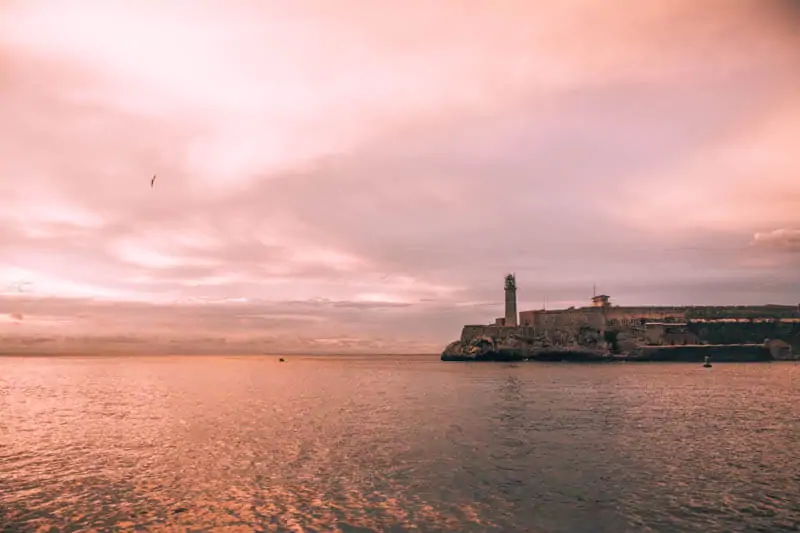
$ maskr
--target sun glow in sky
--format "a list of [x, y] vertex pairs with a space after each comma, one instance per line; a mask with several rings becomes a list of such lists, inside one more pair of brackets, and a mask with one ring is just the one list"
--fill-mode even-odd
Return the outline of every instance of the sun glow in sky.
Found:
[[487, 323], [502, 314], [503, 275], [516, 271], [521, 309], [585, 304], [594, 284], [620, 304], [793, 303], [800, 301], [800, 83], [800, 3], [794, 0], [670, 1], [629, 4], [625, 9], [600, 1], [424, 1], [90, 0], [6, 0], [0, 11], [0, 331], [4, 350], [34, 351], [49, 343], [73, 342], [154, 351], [175, 340], [190, 346], [237, 346], [244, 351], [436, 351], [457, 335], [463, 323]]

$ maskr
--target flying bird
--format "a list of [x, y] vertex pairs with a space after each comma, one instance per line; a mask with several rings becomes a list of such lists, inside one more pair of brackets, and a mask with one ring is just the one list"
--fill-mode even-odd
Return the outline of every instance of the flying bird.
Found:
[[155, 180], [156, 180], [156, 176], [155, 174], [151, 180], [151, 188], [153, 188]]

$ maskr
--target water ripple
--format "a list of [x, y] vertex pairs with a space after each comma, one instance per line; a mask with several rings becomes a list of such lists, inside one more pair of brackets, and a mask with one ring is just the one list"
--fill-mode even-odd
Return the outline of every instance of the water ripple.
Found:
[[296, 358], [280, 366], [273, 357], [103, 358], [0, 358], [0, 531], [181, 531], [185, 530], [349, 532], [462, 531], [620, 532], [625, 531], [796, 531], [800, 525], [800, 429], [795, 412], [800, 396], [800, 364], [715, 365], [713, 372], [698, 372], [694, 365], [469, 365], [442, 363], [431, 358]]

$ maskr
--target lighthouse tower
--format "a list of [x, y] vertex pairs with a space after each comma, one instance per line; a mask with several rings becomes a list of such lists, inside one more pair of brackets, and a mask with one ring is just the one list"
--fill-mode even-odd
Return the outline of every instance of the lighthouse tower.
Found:
[[516, 296], [516, 282], [514, 274], [508, 274], [505, 278], [505, 318], [504, 325], [514, 327], [518, 325], [517, 303]]

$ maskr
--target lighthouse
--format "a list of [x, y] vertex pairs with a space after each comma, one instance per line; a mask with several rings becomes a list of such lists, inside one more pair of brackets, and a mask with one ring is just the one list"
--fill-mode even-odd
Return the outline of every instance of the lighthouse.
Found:
[[514, 274], [508, 274], [505, 278], [505, 317], [504, 324], [505, 326], [516, 327], [518, 324], [517, 303], [516, 296], [516, 282]]

